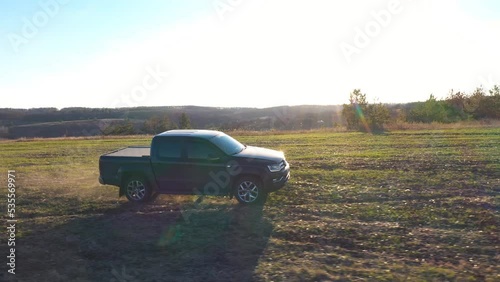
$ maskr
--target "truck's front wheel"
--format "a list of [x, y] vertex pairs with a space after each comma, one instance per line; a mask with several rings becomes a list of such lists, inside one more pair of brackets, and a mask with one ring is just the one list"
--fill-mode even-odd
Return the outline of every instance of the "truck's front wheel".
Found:
[[142, 203], [146, 202], [150, 199], [152, 192], [150, 185], [141, 177], [135, 176], [127, 178], [123, 185], [123, 190], [128, 200], [135, 203]]
[[262, 186], [262, 182], [253, 177], [248, 176], [244, 176], [236, 181], [235, 186], [235, 195], [237, 200], [242, 204], [252, 204], [263, 203], [267, 196]]

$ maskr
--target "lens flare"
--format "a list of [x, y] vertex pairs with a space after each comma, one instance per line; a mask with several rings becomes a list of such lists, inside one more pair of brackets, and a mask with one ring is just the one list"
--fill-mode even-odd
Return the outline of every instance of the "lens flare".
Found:
[[356, 115], [357, 115], [362, 124], [366, 131], [371, 133], [371, 130], [369, 125], [364, 115], [362, 108], [356, 103], [354, 106], [355, 106]]

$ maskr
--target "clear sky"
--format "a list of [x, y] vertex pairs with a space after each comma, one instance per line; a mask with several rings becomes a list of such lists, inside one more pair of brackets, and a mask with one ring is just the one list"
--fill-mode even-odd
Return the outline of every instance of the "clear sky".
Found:
[[26, 108], [39, 107], [106, 107], [183, 105], [260, 107], [307, 104], [341, 104], [346, 102], [350, 92], [357, 87], [367, 94], [370, 101], [395, 102], [424, 101], [432, 93], [438, 97], [445, 97], [451, 88], [468, 92], [481, 84], [487, 89], [500, 82], [500, 0], [383, 0], [336, 1], [332, 0], [145, 0], [141, 1], [119, 0], [0, 0], [0, 107]]

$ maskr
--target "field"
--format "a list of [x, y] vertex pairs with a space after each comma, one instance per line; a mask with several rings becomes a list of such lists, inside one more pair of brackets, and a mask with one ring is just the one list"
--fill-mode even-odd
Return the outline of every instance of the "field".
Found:
[[270, 196], [264, 206], [243, 207], [230, 198], [160, 195], [152, 203], [141, 206], [129, 204], [125, 198], [119, 198], [116, 187], [100, 185], [97, 180], [99, 155], [117, 148], [132, 145], [148, 145], [150, 137], [107, 138], [103, 139], [39, 139], [0, 142], [2, 196], [6, 194], [7, 170], [16, 170], [16, 215], [17, 219], [16, 254], [16, 276], [8, 274], [6, 265], [7, 241], [2, 231], [0, 249], [3, 259], [0, 280], [9, 281], [375, 281], [500, 281], [500, 128], [437, 130], [397, 131], [379, 135], [327, 132], [243, 134], [235, 137], [247, 144], [283, 150], [291, 164], [292, 178], [286, 187]]

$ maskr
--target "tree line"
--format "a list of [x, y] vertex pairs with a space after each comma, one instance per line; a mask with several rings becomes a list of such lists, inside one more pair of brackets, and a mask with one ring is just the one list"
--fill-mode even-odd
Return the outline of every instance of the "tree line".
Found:
[[500, 87], [496, 85], [491, 89], [486, 91], [481, 87], [476, 88], [472, 93], [458, 92], [451, 90], [447, 97], [443, 99], [437, 99], [433, 94], [424, 102], [418, 102], [406, 104], [402, 107], [392, 106], [379, 103], [372, 104], [368, 103], [366, 94], [362, 93], [360, 89], [356, 89], [350, 93], [349, 100], [349, 104], [343, 104], [342, 115], [346, 123], [346, 127], [351, 130], [368, 131], [380, 131], [384, 130], [384, 125], [397, 122], [420, 123], [430, 123], [434, 122], [443, 123], [450, 123], [470, 120], [493, 119], [500, 119]]
[[112, 109], [72, 108], [57, 109], [53, 108], [19, 109], [0, 109], [0, 138], [43, 137], [76, 136], [101, 135], [120, 135], [155, 134], [172, 129], [193, 127], [226, 131], [237, 130], [307, 130], [321, 128], [334, 128], [375, 132], [382, 131], [390, 125], [404, 125], [414, 123], [450, 123], [462, 121], [490, 119], [500, 119], [500, 86], [495, 86], [486, 92], [481, 86], [470, 93], [450, 91], [446, 98], [438, 99], [432, 94], [426, 101], [403, 104], [368, 103], [367, 95], [357, 88], [349, 94], [349, 103], [338, 106], [333, 105], [325, 106], [318, 105], [284, 106], [260, 109], [254, 108], [219, 108], [188, 106], [145, 107]]
[[131, 120], [126, 120], [117, 124], [113, 124], [107, 127], [102, 131], [103, 135], [124, 135], [147, 134], [157, 134], [166, 131], [174, 129], [188, 129], [192, 128], [190, 118], [186, 113], [182, 113], [177, 124], [171, 121], [167, 114], [163, 114], [165, 115], [154, 116], [144, 121], [140, 128], [137, 128]]

